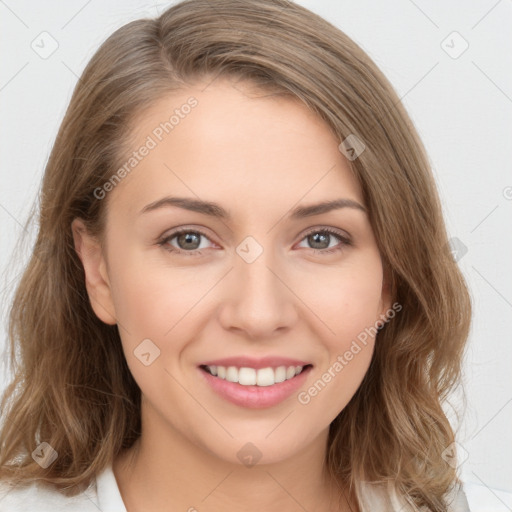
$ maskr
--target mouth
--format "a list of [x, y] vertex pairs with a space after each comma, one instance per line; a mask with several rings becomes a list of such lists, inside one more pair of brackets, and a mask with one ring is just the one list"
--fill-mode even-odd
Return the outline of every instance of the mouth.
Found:
[[221, 398], [240, 407], [255, 409], [269, 408], [285, 402], [305, 384], [309, 374], [313, 368], [312, 364], [280, 366], [269, 366], [257, 368], [246, 366], [227, 366], [208, 364], [198, 366], [199, 373], [208, 388]]
[[213, 365], [200, 365], [201, 370], [218, 379], [220, 379], [243, 386], [248, 386], [267, 387], [282, 383], [291, 380], [312, 368], [312, 364], [307, 364], [303, 366], [297, 365], [284, 365], [273, 367], [271, 366], [260, 368]]

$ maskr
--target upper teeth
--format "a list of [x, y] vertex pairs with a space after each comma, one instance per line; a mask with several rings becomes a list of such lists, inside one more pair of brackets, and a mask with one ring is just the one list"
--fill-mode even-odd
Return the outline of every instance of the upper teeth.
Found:
[[246, 367], [238, 368], [234, 366], [225, 367], [211, 365], [213, 366], [206, 366], [207, 370], [213, 375], [225, 380], [243, 385], [249, 385], [268, 386], [288, 380], [299, 374], [303, 368], [302, 366], [280, 366], [276, 368], [269, 367], [265, 368], [257, 369]]

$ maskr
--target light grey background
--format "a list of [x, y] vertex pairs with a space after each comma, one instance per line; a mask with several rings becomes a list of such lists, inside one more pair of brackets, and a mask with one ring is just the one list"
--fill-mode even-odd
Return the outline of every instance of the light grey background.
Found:
[[[408, 110], [426, 146], [438, 184], [449, 234], [458, 239], [460, 266], [470, 286], [474, 305], [474, 315], [464, 373], [468, 407], [458, 435], [459, 472], [466, 484], [472, 512], [512, 510], [512, 387], [510, 321], [512, 317], [511, 227], [512, 213], [512, 70], [511, 53], [512, 2], [508, 0], [434, 2], [405, 0], [379, 1], [303, 0], [297, 2], [321, 15], [352, 37], [373, 59], [391, 81]], [[23, 267], [24, 259], [10, 260], [15, 242], [24, 231], [25, 218], [36, 195], [49, 152], [78, 77], [100, 43], [117, 28], [133, 19], [160, 14], [169, 4], [139, 0], [79, 1], [0, 1], [0, 99], [2, 118], [0, 126], [0, 253], [3, 329], [0, 333], [0, 349], [5, 348], [7, 303]], [[10, 380], [6, 367], [0, 366], [2, 387]], [[37, 54], [51, 49], [52, 37], [59, 47], [49, 56]], [[454, 404], [460, 404], [460, 396], [453, 396]], [[36, 230], [28, 229], [31, 241]]]

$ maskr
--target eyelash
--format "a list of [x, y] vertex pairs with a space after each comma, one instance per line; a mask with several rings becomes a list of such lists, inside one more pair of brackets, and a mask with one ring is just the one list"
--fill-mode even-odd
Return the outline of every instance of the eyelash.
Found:
[[[196, 229], [183, 228], [175, 231], [164, 238], [158, 241], [158, 245], [162, 247], [168, 252], [173, 253], [181, 254], [189, 256], [201, 256], [202, 252], [198, 249], [190, 251], [186, 251], [170, 246], [165, 247], [169, 241], [184, 233], [192, 233], [200, 235], [211, 241], [207, 235], [200, 230]], [[318, 233], [324, 234], [327, 233], [337, 238], [341, 243], [333, 248], [329, 249], [311, 249], [316, 254], [323, 254], [321, 255], [330, 254], [344, 250], [346, 246], [352, 245], [352, 242], [346, 237], [342, 235], [337, 231], [327, 228], [323, 228], [321, 229], [314, 229], [305, 234], [301, 241], [313, 234]]]

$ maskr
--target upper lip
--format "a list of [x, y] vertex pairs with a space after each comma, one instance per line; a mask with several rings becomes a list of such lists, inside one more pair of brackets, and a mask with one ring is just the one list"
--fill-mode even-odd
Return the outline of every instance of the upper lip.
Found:
[[232, 366], [240, 368], [245, 367], [257, 369], [272, 367], [276, 368], [280, 366], [290, 367], [291, 366], [305, 366], [312, 364], [298, 359], [274, 356], [269, 356], [261, 358], [255, 358], [247, 356], [242, 356], [238, 357], [231, 357], [207, 361], [200, 364], [200, 366], [220, 366], [227, 367]]

